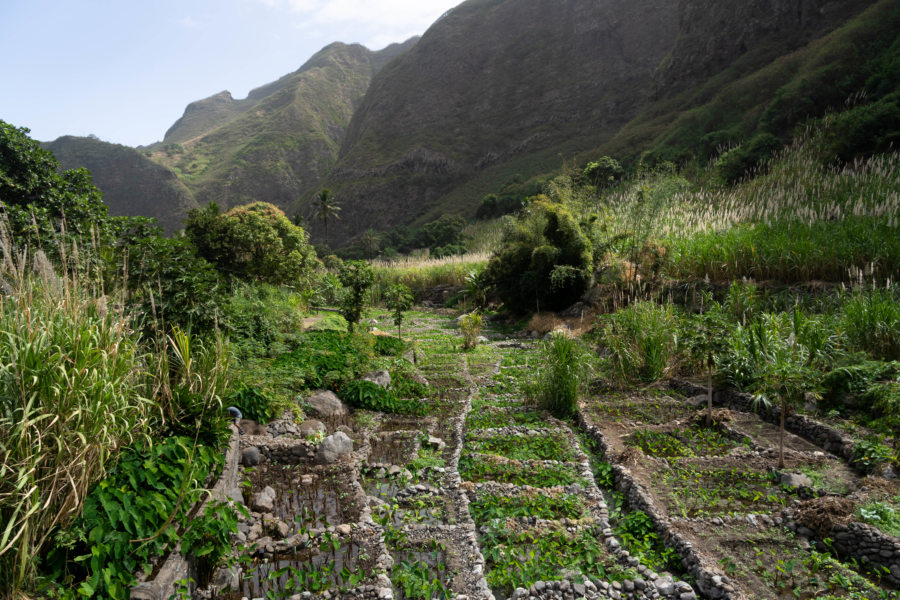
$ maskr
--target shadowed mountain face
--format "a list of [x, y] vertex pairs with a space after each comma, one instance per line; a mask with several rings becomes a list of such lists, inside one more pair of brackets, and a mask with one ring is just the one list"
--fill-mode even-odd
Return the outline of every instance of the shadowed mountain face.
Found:
[[144, 216], [157, 218], [159, 225], [169, 234], [181, 228], [187, 210], [193, 206], [192, 196], [186, 187], [171, 170], [156, 164], [140, 152], [129, 147], [110, 143], [87, 137], [63, 136], [52, 142], [42, 143], [44, 148], [54, 153], [63, 169], [86, 168], [91, 171], [94, 183], [103, 193], [103, 198], [113, 216]]
[[[218, 203], [226, 208], [251, 201], [267, 201], [304, 216], [314, 239], [322, 239], [322, 223], [314, 217], [316, 192], [328, 186], [343, 209], [340, 219], [328, 222], [329, 242], [340, 246], [370, 229], [424, 223], [446, 213], [472, 215], [483, 197], [513, 182], [556, 171], [562, 166], [608, 154], [633, 163], [646, 151], [658, 160], [706, 159], [718, 143], [736, 143], [760, 129], [786, 138], [797, 123], [824, 112], [867, 86], [866, 65], [877, 59], [890, 62], [900, 28], [900, 5], [893, 0], [467, 0], [440, 19], [420, 38], [373, 53], [360, 45], [331, 44], [297, 70], [236, 100], [227, 91], [189, 105], [161, 142], [140, 150], [175, 175], [190, 198], [127, 204], [134, 213], [151, 214], [152, 206]], [[97, 182], [110, 198], [115, 196], [97, 172]]]

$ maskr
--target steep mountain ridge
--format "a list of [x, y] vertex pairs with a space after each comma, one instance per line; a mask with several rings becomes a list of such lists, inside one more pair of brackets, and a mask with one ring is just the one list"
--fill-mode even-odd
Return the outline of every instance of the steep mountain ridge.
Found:
[[108, 205], [111, 216], [144, 216], [156, 218], [160, 226], [169, 234], [181, 228], [183, 220], [188, 210], [194, 206], [192, 195], [172, 171], [154, 163], [137, 150], [123, 145], [113, 144], [89, 137], [63, 136], [54, 141], [41, 144], [44, 148], [53, 152], [63, 169], [68, 169], [85, 167], [91, 171], [94, 183], [103, 193], [103, 200]]
[[428, 30], [416, 47], [378, 74], [350, 124], [337, 163], [325, 182], [352, 216], [328, 225], [332, 238], [352, 238], [368, 228], [383, 229], [402, 224], [419, 223], [444, 213], [471, 213], [482, 196], [508, 181], [558, 169], [563, 160], [602, 147], [643, 111], [674, 96], [699, 87], [746, 56], [753, 57], [734, 78], [750, 74], [823, 35], [872, 4], [875, 0], [682, 0], [677, 3], [654, 0], [469, 0], [453, 10]]

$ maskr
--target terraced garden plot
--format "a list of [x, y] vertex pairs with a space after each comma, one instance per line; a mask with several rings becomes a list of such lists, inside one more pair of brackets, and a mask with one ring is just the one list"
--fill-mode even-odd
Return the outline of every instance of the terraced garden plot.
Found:
[[738, 448], [749, 448], [750, 440], [743, 440], [739, 441], [730, 436], [720, 428], [714, 427], [707, 427], [697, 424], [691, 426], [660, 430], [661, 429], [640, 428], [629, 435], [624, 441], [627, 446], [638, 448], [646, 455], [668, 458], [706, 456], [723, 456]]
[[404, 465], [410, 462], [416, 457], [419, 447], [418, 432], [408, 432], [384, 434], [369, 436], [370, 452], [366, 462], [371, 465], [378, 464]]
[[375, 540], [370, 540], [371, 545], [329, 534], [324, 534], [311, 542], [307, 548], [283, 554], [275, 554], [271, 559], [253, 560], [245, 565], [237, 591], [217, 597], [223, 600], [239, 600], [246, 597], [286, 598], [293, 594], [305, 591], [314, 592], [334, 592], [355, 588], [371, 582], [374, 569]]
[[754, 526], [738, 520], [730, 520], [712, 527], [705, 523], [676, 522], [675, 528], [696, 546], [704, 548], [708, 559], [749, 598], [770, 598], [777, 599], [848, 598], [861, 599], [896, 598], [896, 594], [879, 586], [835, 559], [829, 554], [810, 549], [801, 538], [781, 527]]
[[541, 461], [518, 461], [500, 460], [489, 455], [464, 453], [460, 460], [459, 467], [460, 476], [465, 481], [480, 482], [493, 481], [538, 487], [554, 487], [574, 484], [587, 485], [587, 481], [580, 466], [571, 464], [549, 463]]
[[541, 411], [520, 408], [504, 409], [475, 401], [473, 405], [473, 409], [466, 417], [466, 427], [469, 431], [485, 429], [492, 429], [510, 426], [520, 426], [543, 427], [550, 424], [554, 421], [549, 418], [547, 414]]
[[541, 430], [534, 433], [516, 434], [500, 434], [487, 437], [474, 437], [470, 434], [465, 442], [469, 451], [484, 454], [490, 454], [516, 460], [527, 461], [531, 460], [544, 461], [570, 462], [576, 460], [576, 455], [569, 439], [559, 430]]
[[676, 393], [666, 393], [658, 391], [643, 391], [633, 395], [629, 395], [622, 392], [610, 392], [595, 394], [586, 400], [584, 410], [597, 423], [613, 421], [638, 423], [648, 425], [658, 425], [667, 424], [677, 420], [685, 421], [697, 413], [699, 408], [686, 402], [684, 398]]
[[518, 494], [510, 495], [488, 494], [482, 495], [469, 504], [469, 510], [476, 524], [480, 526], [496, 521], [502, 521], [527, 517], [536, 519], [557, 520], [567, 519], [576, 520], [591, 518], [591, 514], [585, 501], [580, 495], [561, 492], [539, 493], [523, 491]]

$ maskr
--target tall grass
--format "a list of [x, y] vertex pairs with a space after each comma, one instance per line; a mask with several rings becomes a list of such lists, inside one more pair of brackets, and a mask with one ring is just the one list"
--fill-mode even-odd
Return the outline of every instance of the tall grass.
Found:
[[486, 266], [490, 255], [485, 252], [452, 256], [437, 259], [433, 258], [405, 258], [392, 261], [377, 260], [370, 262], [375, 273], [375, 282], [371, 291], [371, 298], [375, 303], [379, 303], [388, 289], [397, 284], [404, 284], [414, 292], [438, 286], [465, 286], [470, 273], [480, 273]]
[[842, 324], [848, 342], [851, 348], [868, 352], [874, 358], [887, 361], [900, 359], [900, 290], [895, 285], [887, 288], [855, 292], [843, 305]]
[[[89, 487], [103, 476], [106, 464], [117, 450], [148, 431], [152, 403], [141, 392], [144, 367], [138, 338], [122, 311], [109, 309], [105, 299], [92, 299], [75, 277], [57, 276], [43, 259], [33, 261], [3, 240], [0, 273], [5, 291], [0, 297], [0, 424], [0, 596], [10, 597], [34, 580], [35, 558], [56, 527], [70, 523], [79, 513]], [[31, 272], [37, 264], [39, 273]]]
[[568, 338], [564, 333], [556, 332], [551, 335], [550, 339], [543, 342], [540, 354], [542, 359], [533, 382], [525, 390], [528, 397], [543, 409], [558, 417], [564, 418], [576, 412], [578, 399], [589, 376], [590, 364], [587, 352], [579, 340]]
[[678, 361], [677, 342], [677, 319], [674, 307], [670, 304], [659, 305], [652, 301], [639, 301], [615, 313], [602, 317], [602, 339], [608, 351], [608, 377], [621, 384], [657, 381], [673, 373]]
[[675, 277], [707, 277], [722, 280], [745, 277], [774, 278], [789, 281], [808, 279], [852, 281], [851, 267], [868, 270], [881, 281], [897, 277], [900, 266], [900, 152], [891, 152], [841, 166], [824, 166], [819, 158], [823, 131], [812, 130], [797, 138], [793, 145], [771, 160], [756, 177], [732, 187], [713, 186], [699, 189], [677, 184], [680, 179], [669, 173], [657, 173], [623, 186], [603, 201], [611, 217], [611, 231], [627, 240], [657, 238], [668, 248], [666, 273]]

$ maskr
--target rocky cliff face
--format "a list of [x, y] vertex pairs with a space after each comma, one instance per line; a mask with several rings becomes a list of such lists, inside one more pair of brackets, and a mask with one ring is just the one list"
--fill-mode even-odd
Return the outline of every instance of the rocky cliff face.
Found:
[[450, 12], [430, 28], [416, 47], [380, 72], [350, 124], [338, 164], [325, 184], [335, 188], [348, 216], [333, 227], [350, 236], [367, 227], [386, 228], [422, 214], [450, 189], [478, 173], [517, 158], [544, 151], [571, 140], [602, 137], [622, 126], [651, 95], [653, 74], [678, 35], [678, 5], [666, 0], [469, 0]]
[[751, 49], [767, 43], [772, 58], [801, 47], [826, 29], [834, 27], [873, 2], [869, 0], [680, 0], [678, 8], [678, 36], [669, 56], [663, 61], [655, 76], [658, 95], [664, 96], [706, 79], [725, 68]]

